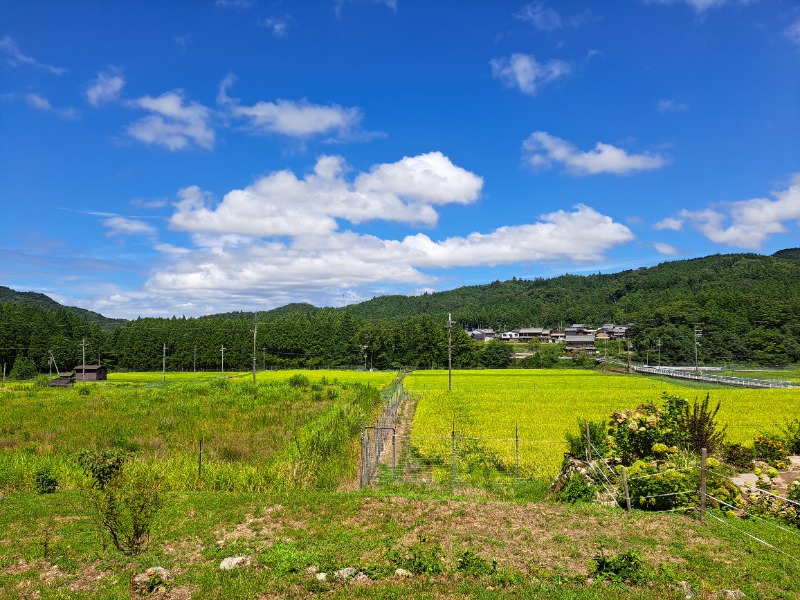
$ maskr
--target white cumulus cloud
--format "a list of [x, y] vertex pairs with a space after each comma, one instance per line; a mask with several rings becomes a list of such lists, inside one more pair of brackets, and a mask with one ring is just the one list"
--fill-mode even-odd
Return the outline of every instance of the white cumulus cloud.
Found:
[[134, 138], [145, 143], [163, 146], [172, 151], [187, 149], [194, 146], [206, 149], [213, 148], [215, 141], [215, 132], [211, 125], [211, 112], [207, 107], [185, 99], [181, 90], [164, 93], [159, 97], [145, 96], [131, 102], [131, 106], [149, 111], [153, 114], [136, 121], [128, 127], [127, 132]]
[[520, 53], [516, 53], [508, 57], [497, 58], [490, 61], [493, 76], [501, 80], [506, 86], [518, 89], [525, 94], [533, 96], [543, 86], [568, 76], [572, 73], [572, 68], [568, 62], [555, 59], [542, 63], [538, 62], [534, 56]]
[[525, 159], [530, 166], [537, 168], [549, 168], [555, 163], [563, 165], [568, 172], [577, 176], [604, 174], [626, 175], [634, 172], [658, 169], [666, 165], [668, 161], [662, 156], [653, 153], [631, 154], [610, 144], [598, 142], [592, 150], [582, 152], [569, 142], [543, 131], [538, 131], [531, 134], [523, 144]]
[[681, 219], [697, 229], [705, 236], [713, 242], [741, 248], [757, 250], [774, 234], [788, 232], [785, 222], [800, 221], [800, 172], [793, 176], [789, 187], [784, 190], [773, 192], [774, 200], [759, 198], [715, 204], [706, 209], [696, 211], [684, 210], [678, 215]]
[[258, 237], [275, 236], [326, 235], [338, 229], [337, 219], [343, 219], [355, 224], [373, 220], [395, 221], [410, 224], [434, 225], [439, 217], [434, 206], [455, 203], [470, 203], [478, 199], [483, 183], [480, 177], [455, 165], [441, 153], [434, 152], [406, 158], [394, 163], [377, 165], [368, 172], [358, 174], [353, 180], [346, 178], [347, 166], [340, 156], [323, 156], [318, 159], [313, 172], [302, 178], [287, 170], [270, 173], [244, 189], [229, 191], [217, 206], [212, 206], [212, 199], [195, 186], [182, 190], [171, 221], [171, 227], [196, 233], [235, 234]]

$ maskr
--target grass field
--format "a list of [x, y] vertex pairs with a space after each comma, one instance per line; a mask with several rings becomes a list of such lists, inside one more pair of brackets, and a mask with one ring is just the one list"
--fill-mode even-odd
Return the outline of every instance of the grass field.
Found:
[[[488, 370], [453, 372], [453, 392], [447, 390], [447, 371], [419, 371], [405, 379], [406, 389], [419, 397], [413, 427], [413, 436], [450, 436], [453, 427], [457, 435], [485, 438], [484, 447], [490, 450], [508, 466], [515, 462], [515, 436], [517, 431], [520, 439], [520, 469], [526, 475], [552, 477], [558, 471], [566, 446], [564, 432], [577, 430], [577, 419], [607, 420], [613, 412], [645, 403], [658, 403], [664, 392], [692, 400], [710, 395], [711, 403], [721, 402], [718, 422], [728, 425], [727, 440], [748, 443], [759, 433], [773, 431], [788, 418], [796, 418], [800, 411], [800, 390], [782, 389], [761, 390], [715, 387], [706, 389], [670, 381], [652, 379], [637, 375], [617, 375], [588, 371], [566, 370]], [[449, 456], [450, 439], [420, 439], [416, 444], [423, 455]]]
[[[77, 488], [85, 478], [74, 457], [81, 450], [111, 448], [133, 452], [137, 460], [154, 463], [165, 486], [170, 489], [266, 490], [282, 484], [291, 465], [302, 464], [302, 477], [295, 471], [291, 479], [314, 477], [318, 484], [331, 487], [338, 478], [356, 477], [358, 449], [353, 444], [362, 426], [373, 419], [380, 407], [378, 390], [393, 381], [394, 373], [364, 373], [329, 371], [285, 371], [259, 373], [256, 384], [247, 376], [234, 379], [217, 377], [196, 383], [176, 380], [164, 385], [158, 384], [159, 374], [124, 374], [105, 382], [78, 384], [72, 389], [30, 387], [0, 391], [0, 490], [31, 489], [35, 473], [47, 468], [54, 473], [62, 488]], [[316, 471], [313, 458], [324, 451], [341, 457], [337, 467], [332, 460]], [[290, 385], [294, 376], [306, 377], [306, 385]]]
[[[110, 382], [57, 390], [29, 386], [0, 391], [0, 598], [138, 598], [131, 585], [132, 576], [155, 564], [169, 569], [176, 578], [150, 597], [207, 599], [216, 598], [510, 598], [664, 600], [686, 598], [689, 585], [695, 598], [718, 598], [725, 589], [741, 589], [748, 598], [797, 598], [800, 594], [800, 534], [761, 520], [709, 520], [707, 526], [685, 516], [622, 511], [601, 506], [474, 500], [421, 494], [401, 486], [387, 490], [331, 491], [355, 472], [358, 432], [381, 408], [378, 389], [393, 381], [394, 373], [262, 372], [254, 384], [247, 373], [235, 379], [217, 377], [195, 383], [184, 375], [162, 385], [157, 374], [121, 374]], [[511, 438], [518, 424], [520, 437], [544, 438], [547, 460], [560, 460], [564, 433], [579, 416], [604, 418], [613, 410], [657, 399], [664, 390], [693, 397], [706, 392], [636, 377], [605, 376], [586, 371], [484, 371], [454, 373], [454, 393], [447, 393], [447, 372], [413, 374], [405, 383], [420, 396], [413, 434], [450, 435], [454, 417], [458, 433]], [[164, 507], [155, 519], [149, 544], [142, 554], [129, 557], [104, 542], [87, 509], [73, 453], [81, 449], [109, 447], [134, 449], [138, 460], [157, 466], [164, 489]], [[640, 560], [638, 583], [596, 579], [593, 556], [613, 556], [630, 551]], [[54, 494], [32, 492], [34, 470], [50, 466], [62, 485]], [[753, 406], [759, 401], [746, 395], [721, 396], [724, 411]], [[769, 393], [757, 398], [796, 413], [797, 397]], [[247, 555], [251, 565], [231, 571], [220, 570], [222, 559]], [[348, 566], [365, 574], [361, 582], [336, 578], [333, 573]], [[197, 477], [197, 445], [204, 439], [203, 478]], [[282, 477], [295, 479], [295, 489], [274, 484]], [[399, 565], [416, 572], [408, 578], [394, 575]], [[326, 474], [320, 479], [302, 479], [310, 472]], [[329, 574], [324, 581], [314, 576], [315, 570]], [[775, 549], [757, 542], [768, 539]]]

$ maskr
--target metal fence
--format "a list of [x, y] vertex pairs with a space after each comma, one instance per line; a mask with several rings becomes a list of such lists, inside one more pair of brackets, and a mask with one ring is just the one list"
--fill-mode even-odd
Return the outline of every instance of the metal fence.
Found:
[[396, 432], [395, 423], [400, 407], [408, 397], [408, 393], [404, 389], [400, 378], [382, 392], [382, 398], [385, 403], [382, 413], [374, 425], [365, 427], [361, 435], [361, 447], [359, 477], [361, 487], [369, 485], [373, 482], [381, 467], [389, 461], [391, 465], [396, 464]]

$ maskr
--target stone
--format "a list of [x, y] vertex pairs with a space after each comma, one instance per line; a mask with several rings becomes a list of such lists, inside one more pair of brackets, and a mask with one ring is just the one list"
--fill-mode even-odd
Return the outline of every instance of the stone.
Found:
[[252, 563], [252, 558], [249, 556], [237, 556], [233, 557], [228, 557], [222, 560], [220, 564], [220, 570], [230, 570], [243, 567], [250, 566]]
[[161, 587], [174, 581], [174, 577], [171, 572], [164, 568], [159, 566], [155, 566], [147, 569], [133, 578], [132, 582], [132, 586], [134, 590], [140, 593], [149, 593]]
[[412, 577], [412, 573], [406, 570], [401, 568], [397, 568], [395, 571], [395, 575], [399, 577], [407, 578]]
[[691, 584], [685, 581], [680, 581], [677, 585], [678, 589], [683, 593], [686, 600], [691, 600], [695, 598], [695, 594]]
[[311, 565], [306, 569], [306, 573], [310, 575], [314, 575], [318, 573], [319, 569], [320, 568], [316, 565]]
[[317, 581], [323, 582], [327, 581], [327, 573], [323, 572], [319, 572], [315, 574], [315, 577]]
[[356, 573], [356, 569], [352, 567], [346, 567], [348, 568], [341, 569], [334, 572], [334, 576], [338, 579], [348, 579]]
[[746, 596], [745, 593], [738, 589], [734, 590], [722, 590], [722, 597], [726, 600], [739, 600], [747, 597]]

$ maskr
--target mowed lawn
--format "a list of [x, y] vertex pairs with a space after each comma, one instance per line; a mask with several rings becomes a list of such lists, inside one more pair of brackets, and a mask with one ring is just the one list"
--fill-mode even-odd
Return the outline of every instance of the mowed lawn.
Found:
[[[406, 389], [419, 398], [413, 425], [413, 436], [450, 436], [452, 430], [461, 435], [488, 439], [482, 445], [493, 450], [509, 465], [515, 462], [515, 436], [518, 431], [521, 471], [534, 476], [551, 476], [557, 472], [567, 448], [564, 435], [566, 431], [577, 431], [577, 419], [608, 420], [613, 412], [647, 403], [659, 403], [663, 393], [686, 397], [690, 402], [709, 394], [713, 405], [720, 401], [719, 424], [728, 424], [727, 441], [749, 443], [756, 434], [776, 431], [786, 420], [800, 416], [800, 390], [782, 389], [697, 388], [638, 375], [618, 375], [576, 370], [486, 370], [482, 371], [453, 371], [452, 391], [448, 391], [448, 371], [427, 371], [415, 373], [405, 379]], [[435, 453], [447, 451], [448, 443], [422, 444]]]

